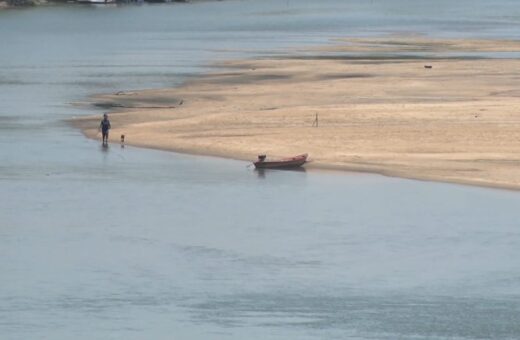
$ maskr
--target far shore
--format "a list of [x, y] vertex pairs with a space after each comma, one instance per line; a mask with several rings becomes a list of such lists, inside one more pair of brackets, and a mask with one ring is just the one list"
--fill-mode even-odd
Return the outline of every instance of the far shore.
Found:
[[[308, 152], [313, 162], [308, 166], [317, 168], [371, 172], [391, 176], [520, 190], [520, 58], [494, 59], [474, 52], [520, 52], [520, 41], [486, 40], [442, 40], [419, 37], [389, 37], [374, 39], [344, 39], [328, 47], [311, 48], [277, 56], [231, 61], [219, 64], [221, 70], [187, 81], [178, 88], [117, 93], [93, 97], [93, 104], [111, 110], [111, 142], [119, 142], [119, 135], [124, 134], [128, 144], [151, 148], [253, 161], [259, 153], [278, 158]], [[91, 138], [96, 138], [100, 116], [76, 118], [71, 122]], [[312, 126], [317, 113], [318, 127]]]
[[[124, 5], [133, 4], [131, 3], [122, 3], [117, 0], [113, 2], [103, 3], [78, 3], [77, 1], [55, 0], [18, 0], [14, 1], [0, 0], [0, 10], [7, 9], [13, 9], [28, 8], [38, 6], [52, 6], [61, 5], [74, 6], [81, 5], [85, 6], [92, 5], [96, 6], [100, 5], [104, 6], [108, 5], [109, 6], [121, 4]], [[173, 0], [169, 2], [167, 0], [162, 3], [166, 4], [173, 2], [174, 3], [194, 3], [206, 1], [220, 1], [218, 0]], [[149, 2], [153, 3], [153, 1], [144, 0], [144, 2]]]

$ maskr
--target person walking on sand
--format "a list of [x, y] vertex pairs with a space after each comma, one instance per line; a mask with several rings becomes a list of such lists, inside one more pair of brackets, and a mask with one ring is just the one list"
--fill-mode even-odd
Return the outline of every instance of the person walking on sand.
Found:
[[103, 119], [101, 122], [99, 127], [102, 133], [103, 143], [103, 145], [108, 145], [108, 139], [109, 131], [111, 127], [110, 121], [108, 120], [108, 116], [106, 113], [103, 115]]

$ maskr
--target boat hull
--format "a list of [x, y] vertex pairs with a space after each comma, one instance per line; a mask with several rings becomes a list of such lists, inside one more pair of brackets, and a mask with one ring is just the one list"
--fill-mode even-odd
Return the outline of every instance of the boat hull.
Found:
[[269, 161], [258, 161], [253, 163], [257, 169], [291, 169], [300, 167], [304, 165], [307, 161], [307, 154], [302, 154], [304, 155], [299, 155], [294, 157], [277, 160]]

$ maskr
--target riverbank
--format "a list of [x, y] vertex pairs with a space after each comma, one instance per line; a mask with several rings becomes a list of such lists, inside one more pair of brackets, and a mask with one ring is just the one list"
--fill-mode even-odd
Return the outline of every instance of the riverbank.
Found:
[[[5, 9], [9, 9], [22, 8], [47, 5], [49, 6], [56, 5], [72, 5], [70, 6], [79, 5], [108, 5], [121, 4], [144, 3], [148, 2], [152, 3], [156, 3], [155, 1], [151, 1], [145, 0], [141, 1], [133, 0], [124, 1], [112, 0], [105, 3], [93, 3], [89, 4], [85, 2], [58, 0], [0, 0], [0, 10]], [[211, 0], [173, 0], [171, 1], [161, 1], [164, 3], [195, 3], [203, 1], [213, 1]]]
[[[383, 39], [355, 39], [343, 40], [332, 46], [298, 51], [290, 54], [257, 59], [231, 61], [219, 64], [222, 70], [188, 81], [179, 88], [118, 93], [94, 98], [95, 105], [113, 109], [111, 141], [116, 142], [121, 134], [125, 134], [127, 143], [144, 147], [249, 160], [262, 152], [274, 157], [308, 152], [313, 160], [312, 167], [374, 172], [391, 176], [515, 189], [520, 189], [520, 95], [519, 59], [487, 59], [473, 53], [520, 52], [520, 43], [515, 41], [434, 40], [417, 37], [391, 37]], [[74, 119], [73, 125], [82, 129], [88, 137], [96, 138], [99, 116]], [[312, 127], [317, 113], [319, 121], [318, 127]]]
[[19, 8], [37, 6], [50, 4], [45, 0], [16, 0], [14, 1], [0, 1], [0, 10], [4, 9], [8, 9]]

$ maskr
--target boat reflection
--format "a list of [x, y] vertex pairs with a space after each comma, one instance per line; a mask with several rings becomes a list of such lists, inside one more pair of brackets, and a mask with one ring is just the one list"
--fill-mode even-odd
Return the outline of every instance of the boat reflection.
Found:
[[286, 169], [282, 168], [276, 169], [271, 169], [255, 168], [254, 170], [257, 174], [258, 178], [262, 178], [263, 179], [265, 178], [267, 173], [274, 173], [282, 171], [285, 172], [293, 172], [306, 173], [306, 169], [303, 167], [297, 167], [299, 168], [294, 168]]

